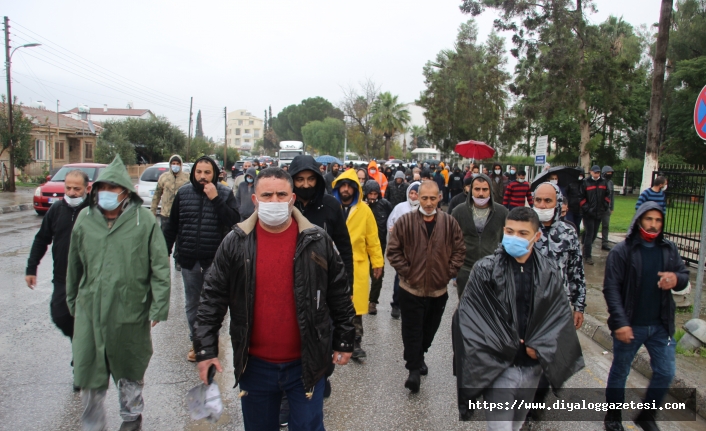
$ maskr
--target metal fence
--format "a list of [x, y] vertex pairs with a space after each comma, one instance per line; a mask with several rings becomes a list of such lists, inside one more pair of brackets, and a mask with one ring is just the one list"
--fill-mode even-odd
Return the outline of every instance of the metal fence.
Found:
[[667, 176], [668, 186], [665, 192], [667, 200], [667, 210], [663, 229], [665, 237], [676, 244], [683, 259], [690, 263], [697, 264], [701, 240], [701, 225], [704, 208], [704, 197], [706, 190], [706, 172], [684, 171], [674, 171], [661, 170], [653, 172], [653, 180], [659, 175]]

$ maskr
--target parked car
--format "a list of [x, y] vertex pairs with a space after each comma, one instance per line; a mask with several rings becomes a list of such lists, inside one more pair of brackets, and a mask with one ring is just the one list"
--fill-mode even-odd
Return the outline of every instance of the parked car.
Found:
[[49, 209], [52, 204], [63, 199], [65, 192], [64, 182], [66, 174], [72, 170], [79, 169], [86, 173], [89, 179], [89, 192], [90, 187], [98, 176], [101, 170], [107, 166], [106, 164], [86, 163], [73, 163], [62, 166], [53, 176], [47, 176], [47, 182], [40, 186], [35, 191], [33, 201], [35, 211], [40, 215], [44, 215]]
[[[160, 162], [162, 163], [157, 163], [145, 170], [140, 177], [138, 184], [135, 185], [139, 197], [143, 199], [143, 207], [150, 208], [159, 177], [164, 173], [169, 171], [169, 162]], [[183, 168], [186, 173], [186, 164], [184, 164]], [[161, 204], [158, 207], [158, 213], [161, 208]]]

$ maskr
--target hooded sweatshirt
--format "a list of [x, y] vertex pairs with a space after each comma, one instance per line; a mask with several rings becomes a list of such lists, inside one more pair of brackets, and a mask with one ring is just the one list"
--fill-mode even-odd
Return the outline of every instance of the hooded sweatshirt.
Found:
[[288, 171], [293, 178], [302, 171], [309, 170], [315, 173], [317, 179], [313, 198], [305, 205], [298, 198], [294, 205], [309, 222], [320, 227], [326, 231], [333, 241], [344, 263], [349, 281], [349, 286], [353, 286], [354, 279], [353, 272], [353, 255], [351, 245], [351, 241], [340, 204], [334, 197], [326, 193], [325, 179], [319, 170], [319, 165], [311, 155], [300, 155], [293, 159]]
[[388, 180], [384, 173], [380, 171], [379, 167], [374, 160], [369, 163], [368, 168], [368, 174], [370, 178], [376, 181], [380, 184], [381, 190], [384, 197], [388, 184]]
[[[380, 239], [381, 247], [384, 253], [387, 241], [387, 221], [393, 210], [393, 207], [390, 202], [382, 197], [379, 184], [373, 180], [369, 180], [363, 186], [364, 199], [374, 214], [378, 229], [378, 235]], [[367, 199], [368, 194], [372, 192], [378, 192], [378, 198], [376, 201], [372, 202]]]
[[[252, 167], [248, 168], [244, 176], [245, 179], [239, 185], [235, 197], [236, 207], [240, 215], [241, 220], [244, 220], [250, 217], [255, 210], [255, 207], [251, 197], [254, 192], [254, 180], [257, 175], [256, 169]], [[252, 184], [247, 181], [248, 177], [253, 179]]]
[[[155, 216], [161, 200], [161, 206], [160, 215], [164, 217], [169, 217], [171, 212], [171, 208], [177, 192], [182, 186], [189, 182], [189, 175], [183, 171], [183, 163], [180, 155], [174, 155], [169, 159], [170, 169], [159, 177], [155, 191], [151, 203], [151, 211]], [[182, 167], [176, 175], [171, 170], [171, 162], [178, 161]]]
[[[218, 178], [220, 171], [215, 161], [205, 156], [197, 159], [190, 174], [190, 182], [179, 189], [170, 214], [170, 226], [164, 233], [170, 254], [176, 240], [179, 252], [177, 260], [183, 268], [191, 269], [197, 261], [204, 269], [210, 265], [223, 238], [239, 220], [235, 199], [231, 189], [219, 183]], [[212, 200], [207, 197], [203, 190], [204, 186], [195, 179], [196, 166], [200, 163], [206, 161], [213, 166], [213, 177], [211, 181], [217, 189], [218, 195]]]
[[605, 180], [607, 185], [608, 193], [610, 200], [610, 205], [609, 210], [612, 211], [614, 210], [614, 184], [611, 177], [611, 179], [606, 178], [606, 173], [610, 172], [614, 172], [612, 166], [604, 166], [601, 171], [602, 175]]
[[417, 192], [421, 182], [417, 181], [410, 184], [406, 192], [406, 201], [400, 203], [395, 206], [391, 214], [388, 219], [387, 226], [388, 231], [391, 231], [394, 224], [400, 217], [409, 212], [413, 211], [418, 210], [419, 206], [419, 201], [412, 201], [409, 196], [410, 191], [414, 188], [416, 188]]
[[586, 286], [581, 247], [576, 230], [566, 222], [560, 220], [561, 214], [561, 208], [564, 199], [559, 187], [550, 183], [544, 183], [550, 185], [555, 189], [557, 202], [551, 226], [541, 224], [542, 236], [535, 244], [535, 249], [554, 261], [562, 272], [564, 289], [574, 310], [583, 312], [586, 304]]

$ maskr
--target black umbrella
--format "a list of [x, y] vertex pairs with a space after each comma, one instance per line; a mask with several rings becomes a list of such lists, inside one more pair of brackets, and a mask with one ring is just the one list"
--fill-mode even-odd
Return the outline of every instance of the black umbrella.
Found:
[[421, 162], [421, 164], [426, 163], [437, 165], [440, 163], [440, 160], [434, 159], [426, 159]]
[[539, 174], [532, 180], [531, 189], [533, 191], [541, 184], [549, 181], [549, 175], [554, 174], [558, 175], [558, 184], [563, 190], [571, 183], [578, 180], [578, 176], [582, 174], [580, 168], [575, 167], [555, 166]]

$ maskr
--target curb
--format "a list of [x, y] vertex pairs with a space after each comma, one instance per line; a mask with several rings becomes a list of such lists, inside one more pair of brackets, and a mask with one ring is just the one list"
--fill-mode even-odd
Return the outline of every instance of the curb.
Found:
[[25, 211], [34, 209], [33, 203], [25, 203], [27, 204], [22, 204], [3, 207], [0, 207], [0, 214], [4, 214], [14, 212]]
[[[689, 379], [677, 368], [675, 376], [669, 388], [669, 393], [679, 401], [687, 403], [687, 407], [694, 411], [703, 418], [706, 419], [706, 388], [694, 388]], [[602, 323], [592, 316], [584, 313], [584, 324], [579, 330], [608, 351], [612, 352], [613, 340], [609, 329], [606, 324]], [[632, 364], [632, 368], [648, 378], [652, 377], [649, 355], [643, 346], [638, 352]]]

